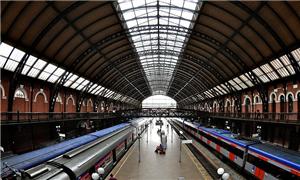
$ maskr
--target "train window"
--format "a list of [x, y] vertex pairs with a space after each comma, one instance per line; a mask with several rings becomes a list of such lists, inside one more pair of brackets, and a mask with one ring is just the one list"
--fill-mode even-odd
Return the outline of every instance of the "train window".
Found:
[[296, 179], [296, 176], [274, 165], [258, 158], [250, 154], [248, 154], [248, 156], [247, 161], [257, 167], [272, 175], [277, 178], [282, 179]]
[[120, 156], [120, 154], [125, 148], [125, 144], [123, 141], [116, 149], [116, 155], [119, 156]]
[[207, 134], [202, 132], [203, 131], [199, 131], [200, 135], [201, 135], [205, 137], [209, 140], [210, 140], [216, 144], [217, 144], [222, 147], [228, 151], [233, 153], [238, 156], [238, 157], [243, 158], [244, 151], [243, 153], [243, 151], [228, 144], [218, 139], [208, 135]]
[[108, 154], [98, 162], [95, 166], [95, 170], [96, 170], [100, 167], [101, 167], [105, 168], [111, 164], [113, 160], [112, 159], [112, 154], [111, 152]]

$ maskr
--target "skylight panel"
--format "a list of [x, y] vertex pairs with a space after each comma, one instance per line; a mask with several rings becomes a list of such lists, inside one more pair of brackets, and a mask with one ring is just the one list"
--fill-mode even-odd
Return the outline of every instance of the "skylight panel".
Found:
[[8, 62], [7, 60], [5, 67], [3, 68], [10, 71], [14, 71], [18, 65], [19, 63], [19, 62], [9, 59], [8, 58]]
[[[31, 67], [26, 65], [23, 68], [21, 74], [26, 75], [30, 68]], [[1, 62], [0, 63], [1, 64]], [[0, 60], [1, 61], [1, 60]]]
[[276, 60], [271, 61], [271, 63], [273, 66], [282, 77], [285, 77], [290, 75], [290, 74], [284, 66], [282, 62], [278, 59], [274, 59]]
[[69, 77], [68, 75], [68, 80], [67, 81], [64, 85], [64, 86], [69, 87], [74, 81], [74, 80], [78, 78], [78, 76], [74, 74], [70, 73]]
[[254, 86], [253, 85], [253, 84], [246, 75], [247, 74], [244, 74], [239, 77], [250, 87]]
[[41, 70], [42, 69], [43, 69], [46, 64], [46, 62], [40, 59], [35, 63], [34, 68]]
[[7, 44], [2, 42], [0, 46], [0, 56], [2, 56], [7, 58], [10, 54], [13, 49], [13, 47]]
[[[4, 69], [11, 71], [14, 71], [25, 54], [24, 52], [15, 48], [10, 55], [10, 56], [5, 65]], [[7, 54], [9, 52], [3, 52], [3, 54]], [[4, 58], [3, 59], [4, 61]]]
[[124, 14], [123, 12], [123, 17], [126, 19], [131, 19], [135, 17], [134, 12], [135, 11], [130, 11], [132, 10], [128, 11], [127, 10]]
[[0, 55], [0, 68], [3, 68], [4, 64], [5, 65], [7, 58]]
[[300, 48], [297, 49], [291, 52], [295, 59], [298, 63], [299, 67], [300, 65]]
[[283, 64], [284, 64], [286, 69], [291, 73], [289, 74], [295, 74], [295, 72], [291, 64], [290, 65], [290, 61], [286, 55], [282, 56], [279, 58]]
[[[198, 2], [190, 2], [185, 5], [190, 8], [190, 12], [182, 9], [185, 4], [183, 0], [168, 1], [168, 0], [159, 1], [159, 5], [165, 5], [158, 10], [156, 0], [148, 0], [144, 1], [135, 0], [131, 1], [119, 1], [119, 5], [128, 29], [145, 25], [159, 26], [168, 26], [172, 25], [177, 26], [190, 27], [194, 12], [195, 9]], [[164, 51], [166, 50], [176, 52], [179, 54], [184, 46], [184, 42], [188, 32], [182, 33], [177, 33], [175, 30], [162, 28], [156, 28], [158, 29], [153, 29], [140, 33], [149, 33], [141, 36], [133, 36], [139, 33], [131, 33], [133, 43], [136, 49], [139, 54], [147, 50], [160, 51]], [[163, 55], [159, 54], [159, 55], [147, 57], [140, 56], [140, 60], [148, 80], [151, 79], [156, 79], [163, 80], [164, 83], [157, 83], [149, 82], [152, 90], [152, 92], [160, 93], [167, 90], [168, 84], [170, 82], [173, 72], [178, 60], [178, 56], [172, 57], [171, 61], [169, 57], [165, 59]], [[132, 4], [135, 7], [139, 7], [139, 9], [132, 8]], [[178, 34], [179, 35], [171, 35], [170, 32]], [[138, 17], [144, 17], [140, 19], [135, 19]], [[152, 16], [151, 19], [147, 17]]]
[[52, 83], [55, 83], [59, 78], [61, 76], [59, 76], [53, 74], [48, 78], [47, 82], [48, 81]]
[[37, 58], [31, 55], [30, 55], [25, 64], [29, 66], [32, 66], [37, 60]]
[[39, 75], [38, 79], [44, 80], [48, 79], [48, 78], [50, 75], [50, 73], [44, 71]]
[[232, 80], [235, 81], [237, 85], [238, 85], [244, 89], [248, 87], [237, 77]]
[[35, 78], [38, 74], [40, 71], [39, 69], [33, 68], [28, 72], [28, 74], [27, 75], [31, 77], [34, 77]]
[[263, 65], [260, 67], [266, 74], [271, 80], [274, 80], [279, 78], [277, 75], [272, 69], [269, 65], [270, 64], [266, 64], [264, 65]]
[[252, 71], [258, 76], [264, 75], [263, 74], [263, 72], [258, 68], [257, 68]]
[[24, 52], [15, 48], [11, 54], [10, 57], [10, 59], [14, 60], [18, 62], [20, 62], [23, 57], [25, 54]]
[[88, 92], [93, 94], [93, 93], [97, 88], [97, 84], [93, 84], [88, 91]]
[[49, 65], [44, 69], [45, 72], [52, 73], [56, 70], [57, 66], [51, 64], [47, 64]]
[[53, 74], [57, 76], [61, 76], [65, 71], [64, 69], [58, 68], [57, 69]]

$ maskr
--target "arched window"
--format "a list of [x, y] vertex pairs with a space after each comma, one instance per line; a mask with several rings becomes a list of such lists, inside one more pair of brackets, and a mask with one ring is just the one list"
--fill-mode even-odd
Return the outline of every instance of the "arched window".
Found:
[[261, 103], [260, 102], [260, 100], [259, 96], [256, 96], [255, 99], [255, 104]]
[[245, 103], [245, 112], [248, 113], [250, 112], [250, 104], [251, 106], [250, 98], [246, 98]]
[[291, 94], [289, 94], [287, 99], [288, 101], [288, 112], [293, 112], [293, 95]]
[[226, 102], [226, 112], [230, 112], [231, 108], [231, 104], [229, 98]]
[[154, 95], [149, 97], [144, 100], [143, 100], [142, 104], [142, 108], [176, 108], [177, 104], [177, 102], [173, 99], [167, 96], [161, 95]]
[[14, 97], [19, 98], [24, 98], [25, 100], [25, 93], [19, 89], [17, 89], [15, 93]]
[[62, 103], [62, 99], [59, 93], [56, 98], [56, 102], [58, 103]]
[[285, 107], [284, 109], [285, 98], [284, 95], [281, 95], [280, 98], [280, 112], [284, 112], [285, 110], [284, 111]]
[[275, 102], [276, 98], [276, 95], [274, 94], [272, 94], [271, 99], [272, 106], [271, 107], [271, 112], [275, 113], [276, 111], [276, 100]]

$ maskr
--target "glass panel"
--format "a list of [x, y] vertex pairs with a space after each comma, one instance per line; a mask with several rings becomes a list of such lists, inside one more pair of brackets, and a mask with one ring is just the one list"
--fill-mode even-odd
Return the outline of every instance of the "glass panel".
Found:
[[[146, 50], [152, 51], [155, 50], [164, 50], [174, 52], [181, 52], [184, 45], [184, 42], [187, 35], [186, 33], [179, 33], [170, 29], [166, 30], [165, 28], [158, 28], [159, 30], [155, 29], [143, 32], [144, 33], [150, 33], [145, 35], [133, 36], [138, 33], [131, 33], [133, 43], [137, 51], [140, 55], [139, 57], [152, 90], [153, 93], [165, 94], [177, 63], [179, 53], [172, 57], [172, 60], [161, 54], [157, 55], [149, 55], [145, 56], [140, 53]], [[159, 1], [159, 5], [162, 5], [158, 12], [157, 5], [158, 1], [154, 0], [147, 1], [134, 0], [132, 1], [118, 1], [123, 16], [128, 28], [146, 25], [168, 26], [170, 25], [186, 27], [190, 27], [193, 16], [198, 2], [178, 0], [167, 0]], [[151, 79], [158, 79], [164, 82], [151, 81]], [[138, 10], [132, 7], [144, 7], [138, 9]], [[189, 11], [183, 9], [183, 7], [190, 9]], [[140, 19], [134, 19], [137, 17], [144, 17]], [[170, 31], [176, 34], [171, 35]], [[157, 19], [157, 15], [159, 15], [160, 19]]]
[[10, 54], [13, 49], [13, 47], [7, 44], [2, 42], [0, 46], [0, 56], [5, 57], [7, 58]]

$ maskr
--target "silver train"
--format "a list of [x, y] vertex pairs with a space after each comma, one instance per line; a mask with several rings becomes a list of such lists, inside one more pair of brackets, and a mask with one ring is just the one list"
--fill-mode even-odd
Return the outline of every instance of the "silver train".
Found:
[[35, 179], [52, 180], [56, 179], [63, 180], [75, 179], [82, 180], [91, 179], [92, 173], [96, 172], [99, 167], [104, 168], [105, 172], [104, 176], [106, 176], [112, 169], [117, 162], [125, 153], [134, 142], [136, 140], [138, 133], [142, 133], [146, 127], [146, 120], [140, 120], [138, 121], [132, 122], [132, 124], [120, 130], [109, 135], [94, 141], [88, 144], [81, 147], [68, 152], [62, 155], [44, 163], [32, 168], [25, 171], [22, 179]]

